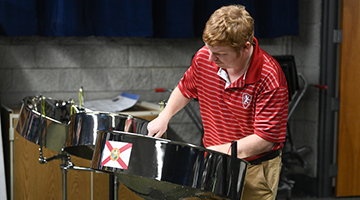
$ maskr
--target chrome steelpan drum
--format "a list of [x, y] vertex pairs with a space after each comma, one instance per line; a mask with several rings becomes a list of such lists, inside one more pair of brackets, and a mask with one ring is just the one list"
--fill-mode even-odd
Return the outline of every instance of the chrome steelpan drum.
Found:
[[[98, 133], [91, 168], [97, 170], [114, 173], [118, 177], [121, 182], [133, 191], [139, 196], [145, 199], [152, 199], [156, 200], [160, 199], [175, 200], [197, 197], [201, 199], [209, 198], [212, 199], [229, 199], [234, 193], [239, 200], [242, 192], [247, 165], [246, 161], [235, 158], [231, 164], [231, 156], [192, 145], [143, 135], [127, 133], [118, 131], [104, 131]], [[231, 171], [238, 181], [231, 183]], [[235, 164], [236, 167], [231, 169], [230, 165]], [[235, 194], [233, 188], [231, 184], [235, 184]]]
[[67, 139], [65, 145], [65, 151], [73, 155], [83, 158], [91, 160], [92, 158], [96, 139], [99, 131], [107, 131], [116, 130], [147, 135], [147, 125], [149, 121], [127, 115], [113, 113], [99, 112], [85, 112], [73, 114], [70, 118], [69, 129]]
[[68, 125], [71, 113], [71, 108], [72, 104], [70, 102], [43, 97], [25, 97], [21, 108], [18, 121], [16, 127], [17, 132], [21, 135], [26, 139], [32, 142], [48, 149], [54, 150], [59, 152], [64, 146], [66, 139], [68, 129]]

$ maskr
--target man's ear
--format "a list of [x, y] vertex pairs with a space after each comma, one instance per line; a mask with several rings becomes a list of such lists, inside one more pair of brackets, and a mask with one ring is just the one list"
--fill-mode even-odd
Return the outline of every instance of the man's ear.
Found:
[[249, 41], [244, 44], [244, 49], [245, 49], [249, 50], [251, 46], [251, 43]]
[[251, 44], [250, 42], [246, 42], [243, 47], [244, 48], [240, 49], [240, 54], [244, 55], [250, 50]]

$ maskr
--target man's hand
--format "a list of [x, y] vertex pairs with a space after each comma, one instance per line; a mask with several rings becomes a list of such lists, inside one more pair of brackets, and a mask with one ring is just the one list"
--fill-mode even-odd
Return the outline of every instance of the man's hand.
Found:
[[148, 130], [148, 136], [153, 136], [159, 138], [164, 134], [167, 129], [168, 124], [168, 120], [165, 120], [160, 117], [162, 116], [159, 116], [156, 118], [148, 124], [147, 128]]
[[189, 99], [183, 96], [178, 87], [177, 86], [171, 94], [166, 107], [164, 109], [159, 115], [159, 116], [148, 124], [148, 136], [161, 137], [165, 132], [167, 130], [168, 124], [173, 115], [174, 115], [181, 109], [189, 103], [191, 99]]

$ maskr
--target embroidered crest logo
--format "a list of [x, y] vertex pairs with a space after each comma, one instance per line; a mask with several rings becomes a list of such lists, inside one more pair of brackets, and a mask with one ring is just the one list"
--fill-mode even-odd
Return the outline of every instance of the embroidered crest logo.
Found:
[[251, 102], [252, 98], [252, 97], [251, 95], [247, 93], [243, 93], [242, 98], [242, 103], [244, 108], [247, 109], [249, 106]]

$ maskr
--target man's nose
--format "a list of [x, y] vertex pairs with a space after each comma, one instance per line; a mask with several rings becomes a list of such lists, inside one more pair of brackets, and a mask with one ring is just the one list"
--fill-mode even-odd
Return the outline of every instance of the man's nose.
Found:
[[217, 58], [214, 54], [210, 52], [209, 59], [211, 61], [216, 61], [217, 59]]

